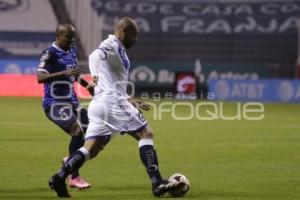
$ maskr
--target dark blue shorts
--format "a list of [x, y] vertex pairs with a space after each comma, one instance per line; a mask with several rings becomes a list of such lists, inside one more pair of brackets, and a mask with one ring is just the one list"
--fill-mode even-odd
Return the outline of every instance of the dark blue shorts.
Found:
[[66, 102], [58, 102], [60, 103], [55, 103], [51, 104], [48, 108], [44, 110], [47, 117], [50, 120], [65, 131], [65, 132], [69, 133], [71, 126], [77, 121], [78, 121], [84, 131], [85, 132], [88, 125], [88, 118], [86, 109], [85, 109], [81, 107], [74, 106], [73, 104]]

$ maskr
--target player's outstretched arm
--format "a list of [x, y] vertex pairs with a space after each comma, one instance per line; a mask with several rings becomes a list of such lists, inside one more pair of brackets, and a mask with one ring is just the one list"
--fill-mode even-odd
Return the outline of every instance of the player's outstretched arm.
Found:
[[150, 105], [145, 102], [143, 102], [143, 101], [132, 98], [128, 98], [127, 100], [135, 107], [139, 110], [141, 109], [145, 111], [149, 111], [150, 109]]
[[38, 71], [37, 74], [37, 79], [38, 83], [45, 83], [53, 81], [58, 80], [63, 77], [66, 76], [72, 76], [76, 77], [80, 76], [81, 72], [78, 68], [72, 68], [74, 69], [70, 69], [54, 73], [48, 73], [44, 71]]
[[94, 84], [94, 82], [90, 83], [88, 82], [84, 79], [80, 77], [79, 76], [76, 80], [79, 84], [88, 90], [91, 96], [92, 95], [93, 97], [94, 93], [95, 82]]

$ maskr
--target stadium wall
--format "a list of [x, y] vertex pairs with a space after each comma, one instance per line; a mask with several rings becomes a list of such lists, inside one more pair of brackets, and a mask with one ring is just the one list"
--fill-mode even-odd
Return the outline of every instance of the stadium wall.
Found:
[[99, 19], [97, 13], [93, 12], [92, 7], [91, 1], [87, 0], [88, 1], [76, 0], [63, 0], [70, 17], [72, 21], [75, 25], [78, 32], [80, 36], [80, 38], [85, 49], [87, 56], [96, 48], [97, 48], [99, 44], [102, 39], [102, 32], [100, 27], [102, 27], [101, 18]]
[[[90, 0], [86, 1], [74, 0], [63, 0], [69, 15], [76, 27], [87, 54], [97, 47], [99, 43], [107, 34], [112, 32], [116, 20], [123, 16], [130, 16], [136, 19], [142, 30], [136, 46], [128, 52], [131, 59], [130, 81], [136, 83], [137, 92], [150, 91], [174, 92], [177, 73], [193, 73], [197, 79], [198, 88], [206, 87], [209, 82], [214, 79], [231, 80], [256, 80], [270, 78], [294, 78], [297, 50], [298, 28], [300, 12], [300, 2], [296, 0], [245, 0], [242, 4], [235, 0], [192, 0], [188, 1], [174, 0], [147, 0], [143, 1], [135, 0]], [[7, 75], [25, 74], [27, 81], [29, 74], [35, 76], [35, 71], [41, 50], [50, 45], [54, 37], [53, 31], [57, 23], [48, 1], [17, 1], [16, 10], [1, 10], [0, 15], [4, 19], [9, 19], [5, 25], [1, 19], [0, 26], [0, 74]], [[87, 61], [81, 62], [81, 67], [87, 69]], [[33, 21], [29, 23], [16, 24], [25, 21]], [[10, 94], [4, 89], [0, 88], [6, 94]], [[32, 79], [32, 88], [36, 87]], [[50, 23], [39, 23], [44, 20]], [[11, 20], [13, 25], [8, 25]], [[17, 80], [22, 81], [17, 75]], [[44, 8], [50, 8], [43, 12]]]
[[36, 77], [36, 68], [42, 49], [46, 48], [51, 44], [54, 39], [55, 35], [53, 32], [57, 24], [56, 18], [48, 1], [24, 0], [17, 1], [1, 1], [0, 19], [0, 96], [42, 96], [42, 86], [37, 84]]
[[98, 0], [80, 1], [64, 0], [72, 18], [81, 31], [81, 38], [84, 38], [87, 51], [89, 53], [98, 46], [99, 42], [109, 34], [113, 32], [114, 24], [120, 17], [127, 16], [133, 17], [138, 22], [140, 29], [139, 39], [133, 49], [128, 52], [131, 62], [130, 80], [136, 83], [136, 89], [142, 91], [152, 89], [153, 91], [163, 89], [172, 92], [176, 73], [182, 71], [194, 72], [198, 79], [200, 86], [207, 84], [211, 77], [225, 79], [242, 79], [246, 80], [272, 78], [294, 78], [297, 53], [297, 43], [298, 33], [297, 24], [300, 18], [300, 2], [296, 0], [246, 0], [242, 1], [236, 0], [192, 0], [188, 1], [174, 0], [147, 0], [143, 1], [135, 0]]

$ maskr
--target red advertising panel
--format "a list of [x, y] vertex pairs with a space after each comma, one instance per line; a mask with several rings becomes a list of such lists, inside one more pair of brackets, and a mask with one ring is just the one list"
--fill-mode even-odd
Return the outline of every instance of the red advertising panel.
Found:
[[[43, 96], [43, 84], [38, 84], [36, 75], [13, 74], [0, 74], [0, 96], [22, 96], [35, 97], [39, 97]], [[74, 86], [78, 97], [81, 98], [91, 98], [91, 97], [86, 89], [80, 86], [76, 83]], [[86, 75], [82, 77], [84, 78], [84, 79], [89, 81], [90, 82], [92, 78], [88, 75]]]
[[193, 72], [180, 72], [176, 74], [176, 80], [175, 85], [176, 83], [176, 88], [177, 98], [181, 99], [196, 99], [197, 97], [196, 93], [197, 91], [197, 79]]

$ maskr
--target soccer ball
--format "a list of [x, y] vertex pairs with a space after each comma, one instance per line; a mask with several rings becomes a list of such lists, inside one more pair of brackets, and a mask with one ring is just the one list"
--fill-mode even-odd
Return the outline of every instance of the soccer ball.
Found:
[[175, 190], [169, 191], [169, 194], [173, 197], [181, 197], [187, 193], [189, 191], [190, 187], [190, 183], [186, 176], [180, 173], [176, 173], [172, 175], [168, 178], [169, 183], [170, 182], [183, 182], [185, 184], [181, 189], [177, 190]]

